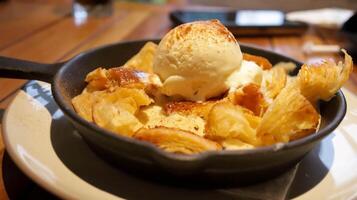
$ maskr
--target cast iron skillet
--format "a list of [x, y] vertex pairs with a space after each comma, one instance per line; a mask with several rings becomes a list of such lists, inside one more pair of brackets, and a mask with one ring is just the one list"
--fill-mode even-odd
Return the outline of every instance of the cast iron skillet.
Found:
[[[346, 103], [342, 92], [338, 91], [335, 97], [328, 102], [320, 103], [320, 111], [322, 118], [320, 130], [314, 134], [293, 142], [248, 150], [223, 151], [207, 152], [195, 155], [186, 156], [173, 154], [165, 152], [148, 143], [117, 135], [101, 128], [92, 123], [86, 121], [76, 114], [71, 104], [71, 98], [79, 94], [85, 86], [84, 80], [87, 73], [98, 67], [117, 67], [122, 65], [144, 45], [147, 40], [126, 42], [105, 46], [80, 54], [66, 62], [53, 64], [42, 64], [10, 58], [0, 57], [0, 77], [35, 79], [52, 83], [52, 92], [58, 105], [87, 143], [99, 156], [123, 168], [128, 169], [136, 174], [148, 175], [149, 177], [159, 179], [163, 177], [184, 179], [186, 183], [193, 181], [203, 181], [208, 183], [217, 182], [230, 182], [247, 183], [269, 178], [285, 171], [297, 163], [322, 139], [334, 130], [344, 117], [346, 110]], [[301, 63], [293, 59], [271, 52], [247, 46], [241, 45], [242, 51], [248, 53], [268, 58], [273, 64], [283, 61], [295, 62], [299, 67]]]

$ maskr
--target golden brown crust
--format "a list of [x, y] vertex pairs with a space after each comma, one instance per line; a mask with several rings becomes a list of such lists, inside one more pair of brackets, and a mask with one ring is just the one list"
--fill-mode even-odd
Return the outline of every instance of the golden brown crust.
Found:
[[85, 80], [88, 84], [86, 88], [89, 91], [94, 91], [103, 90], [109, 87], [110, 85], [110, 81], [108, 77], [107, 76], [107, 70], [101, 67], [100, 67], [96, 69], [87, 74], [86, 78]]
[[145, 85], [141, 80], [138, 74], [140, 72], [139, 71], [127, 68], [117, 67], [119, 68], [112, 68], [108, 70], [109, 79], [111, 80], [112, 84], [111, 86], [125, 87], [132, 88], [139, 88], [141, 89], [145, 87]]
[[132, 69], [124, 68], [118, 67], [120, 68], [112, 68], [108, 70], [108, 74], [110, 75], [110, 79], [117, 81], [118, 86], [124, 86], [129, 84], [134, 83], [140, 82], [140, 79], [137, 74], [137, 71]]
[[136, 70], [129, 68], [119, 67], [108, 69], [98, 68], [89, 73], [88, 74], [85, 80], [88, 84], [86, 88], [87, 91], [90, 92], [101, 90], [107, 90], [112, 91], [116, 89], [114, 88], [121, 87], [128, 88], [145, 89], [150, 93], [156, 90], [157, 86], [161, 84], [159, 79], [157, 75]]
[[256, 84], [252, 83], [245, 86], [239, 90], [230, 95], [230, 101], [235, 105], [239, 105], [250, 110], [251, 111], [257, 116], [262, 116], [266, 109], [268, 105], [264, 98], [263, 94], [260, 91], [260, 86]]
[[119, 67], [116, 68], [106, 69], [100, 67], [94, 70], [87, 75], [85, 80], [88, 84], [87, 86], [87, 90], [91, 92], [93, 91], [102, 90], [118, 87], [139, 88], [141, 89], [145, 87], [145, 85], [140, 79], [139, 75], [137, 74], [140, 72], [132, 69]]
[[185, 115], [193, 115], [198, 116], [206, 119], [209, 112], [215, 103], [217, 103], [217, 101], [209, 101], [200, 103], [198, 102], [194, 102], [183, 101], [179, 102], [169, 102], [164, 105], [164, 111], [166, 114], [179, 113]]
[[[199, 36], [203, 34], [203, 33], [210, 32], [217, 37], [213, 38], [217, 40], [217, 42], [221, 42], [223, 41], [218, 41], [220, 39], [233, 43], [237, 43], [237, 42], [234, 36], [219, 20], [215, 19], [211, 20], [203, 21], [197, 21], [190, 23], [183, 24], [179, 26], [172, 30], [171, 29], [173, 37], [168, 38], [166, 42], [167, 49], [168, 48], [169, 48], [178, 41], [183, 39], [187, 35], [191, 33], [196, 35]], [[194, 26], [196, 28], [191, 28]], [[170, 33], [166, 34], [169, 35]]]
[[246, 53], [243, 53], [243, 60], [250, 61], [254, 62], [264, 70], [268, 70], [272, 68], [272, 65], [269, 60], [263, 57], [250, 54]]
[[146, 141], [154, 144], [160, 148], [166, 151], [174, 153], [185, 154], [189, 154], [198, 153], [211, 150], [220, 150], [223, 148], [219, 144], [196, 135], [187, 131], [179, 130], [181, 129], [163, 127], [151, 128], [150, 129], [146, 128], [141, 128], [135, 133], [133, 137], [139, 140]]

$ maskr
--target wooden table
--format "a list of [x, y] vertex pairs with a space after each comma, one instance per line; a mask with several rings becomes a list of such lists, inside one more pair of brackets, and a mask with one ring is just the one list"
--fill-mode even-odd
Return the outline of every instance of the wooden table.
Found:
[[[156, 5], [116, 2], [114, 5], [114, 11], [112, 15], [107, 17], [89, 17], [86, 21], [76, 22], [71, 14], [71, 8], [70, 1], [65, 1], [59, 4], [53, 3], [49, 4], [39, 3], [42, 1], [33, 1], [36, 3], [26, 3], [26, 1], [8, 1], [4, 3], [0, 3], [0, 55], [48, 63], [63, 61], [85, 50], [99, 46], [126, 40], [161, 37], [170, 29], [171, 25], [168, 14], [173, 9], [186, 6], [184, 1], [176, 1], [163, 5]], [[313, 42], [317, 44], [338, 44], [342, 45], [347, 41], [335, 31], [331, 30], [318, 29], [312, 27], [302, 36], [258, 37], [238, 37], [238, 41], [242, 43], [247, 43], [288, 55], [305, 62], [313, 62], [322, 58], [330, 57], [334, 59], [339, 57], [336, 55], [306, 55], [302, 50], [302, 46], [307, 42]], [[0, 118], [16, 93], [27, 80], [20, 80], [0, 78]], [[347, 88], [354, 92], [357, 92], [357, 73], [354, 73], [346, 85]], [[8, 199], [2, 180], [2, 174], [0, 174], [0, 199]], [[0, 153], [1, 159], [0, 164], [2, 163], [5, 147], [0, 137]]]

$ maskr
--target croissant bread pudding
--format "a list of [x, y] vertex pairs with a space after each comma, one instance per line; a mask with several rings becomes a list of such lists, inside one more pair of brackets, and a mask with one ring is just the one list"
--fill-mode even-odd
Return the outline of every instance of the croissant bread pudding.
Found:
[[320, 120], [318, 109], [318, 100], [329, 101], [348, 78], [353, 69], [352, 58], [343, 50], [344, 62], [335, 63], [331, 61], [324, 61], [315, 65], [303, 65], [297, 75], [293, 77], [287, 74], [296, 67], [293, 63], [279, 63], [274, 66], [265, 58], [240, 52], [240, 47], [233, 35], [217, 20], [198, 21], [181, 25], [168, 32], [158, 45], [151, 42], [146, 43], [138, 53], [120, 67], [107, 69], [100, 67], [89, 73], [85, 80], [88, 84], [81, 94], [72, 99], [73, 108], [84, 119], [119, 135], [133, 138], [151, 143], [168, 152], [183, 154], [192, 154], [212, 150], [249, 149], [279, 143], [286, 143], [314, 133], [318, 128]]

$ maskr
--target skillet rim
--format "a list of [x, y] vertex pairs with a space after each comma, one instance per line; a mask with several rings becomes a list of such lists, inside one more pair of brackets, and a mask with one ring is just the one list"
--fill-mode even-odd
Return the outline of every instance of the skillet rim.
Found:
[[[78, 115], [73, 109], [72, 105], [68, 106], [65, 102], [63, 95], [61, 96], [59, 83], [61, 80], [61, 76], [67, 68], [70, 68], [71, 64], [90, 53], [115, 46], [134, 43], [142, 43], [150, 41], [157, 42], [160, 40], [156, 38], [149, 39], [133, 40], [129, 40], [102, 46], [80, 53], [69, 60], [61, 67], [54, 77], [53, 82], [51, 86], [53, 95], [56, 102], [64, 114], [72, 120], [87, 128], [112, 140], [119, 140], [144, 149], [147, 151], [148, 158], [152, 161], [156, 158], [160, 158], [176, 162], [187, 162], [191, 163], [196, 162], [201, 164], [208, 160], [217, 157], [248, 156], [282, 152], [320, 141], [338, 127], [345, 115], [347, 107], [346, 101], [342, 91], [340, 90], [335, 94], [335, 98], [340, 102], [336, 114], [330, 123], [326, 124], [326, 126], [314, 133], [300, 139], [287, 143], [278, 143], [273, 145], [262, 147], [257, 147], [253, 149], [221, 151], [206, 151], [201, 153], [189, 155], [181, 155], [167, 152], [157, 147], [151, 143], [119, 135], [98, 126], [93, 123], [87, 121]], [[269, 54], [274, 54], [284, 59], [289, 60], [300, 65], [304, 64], [297, 60], [287, 56], [251, 45], [240, 43], [241, 47]]]

